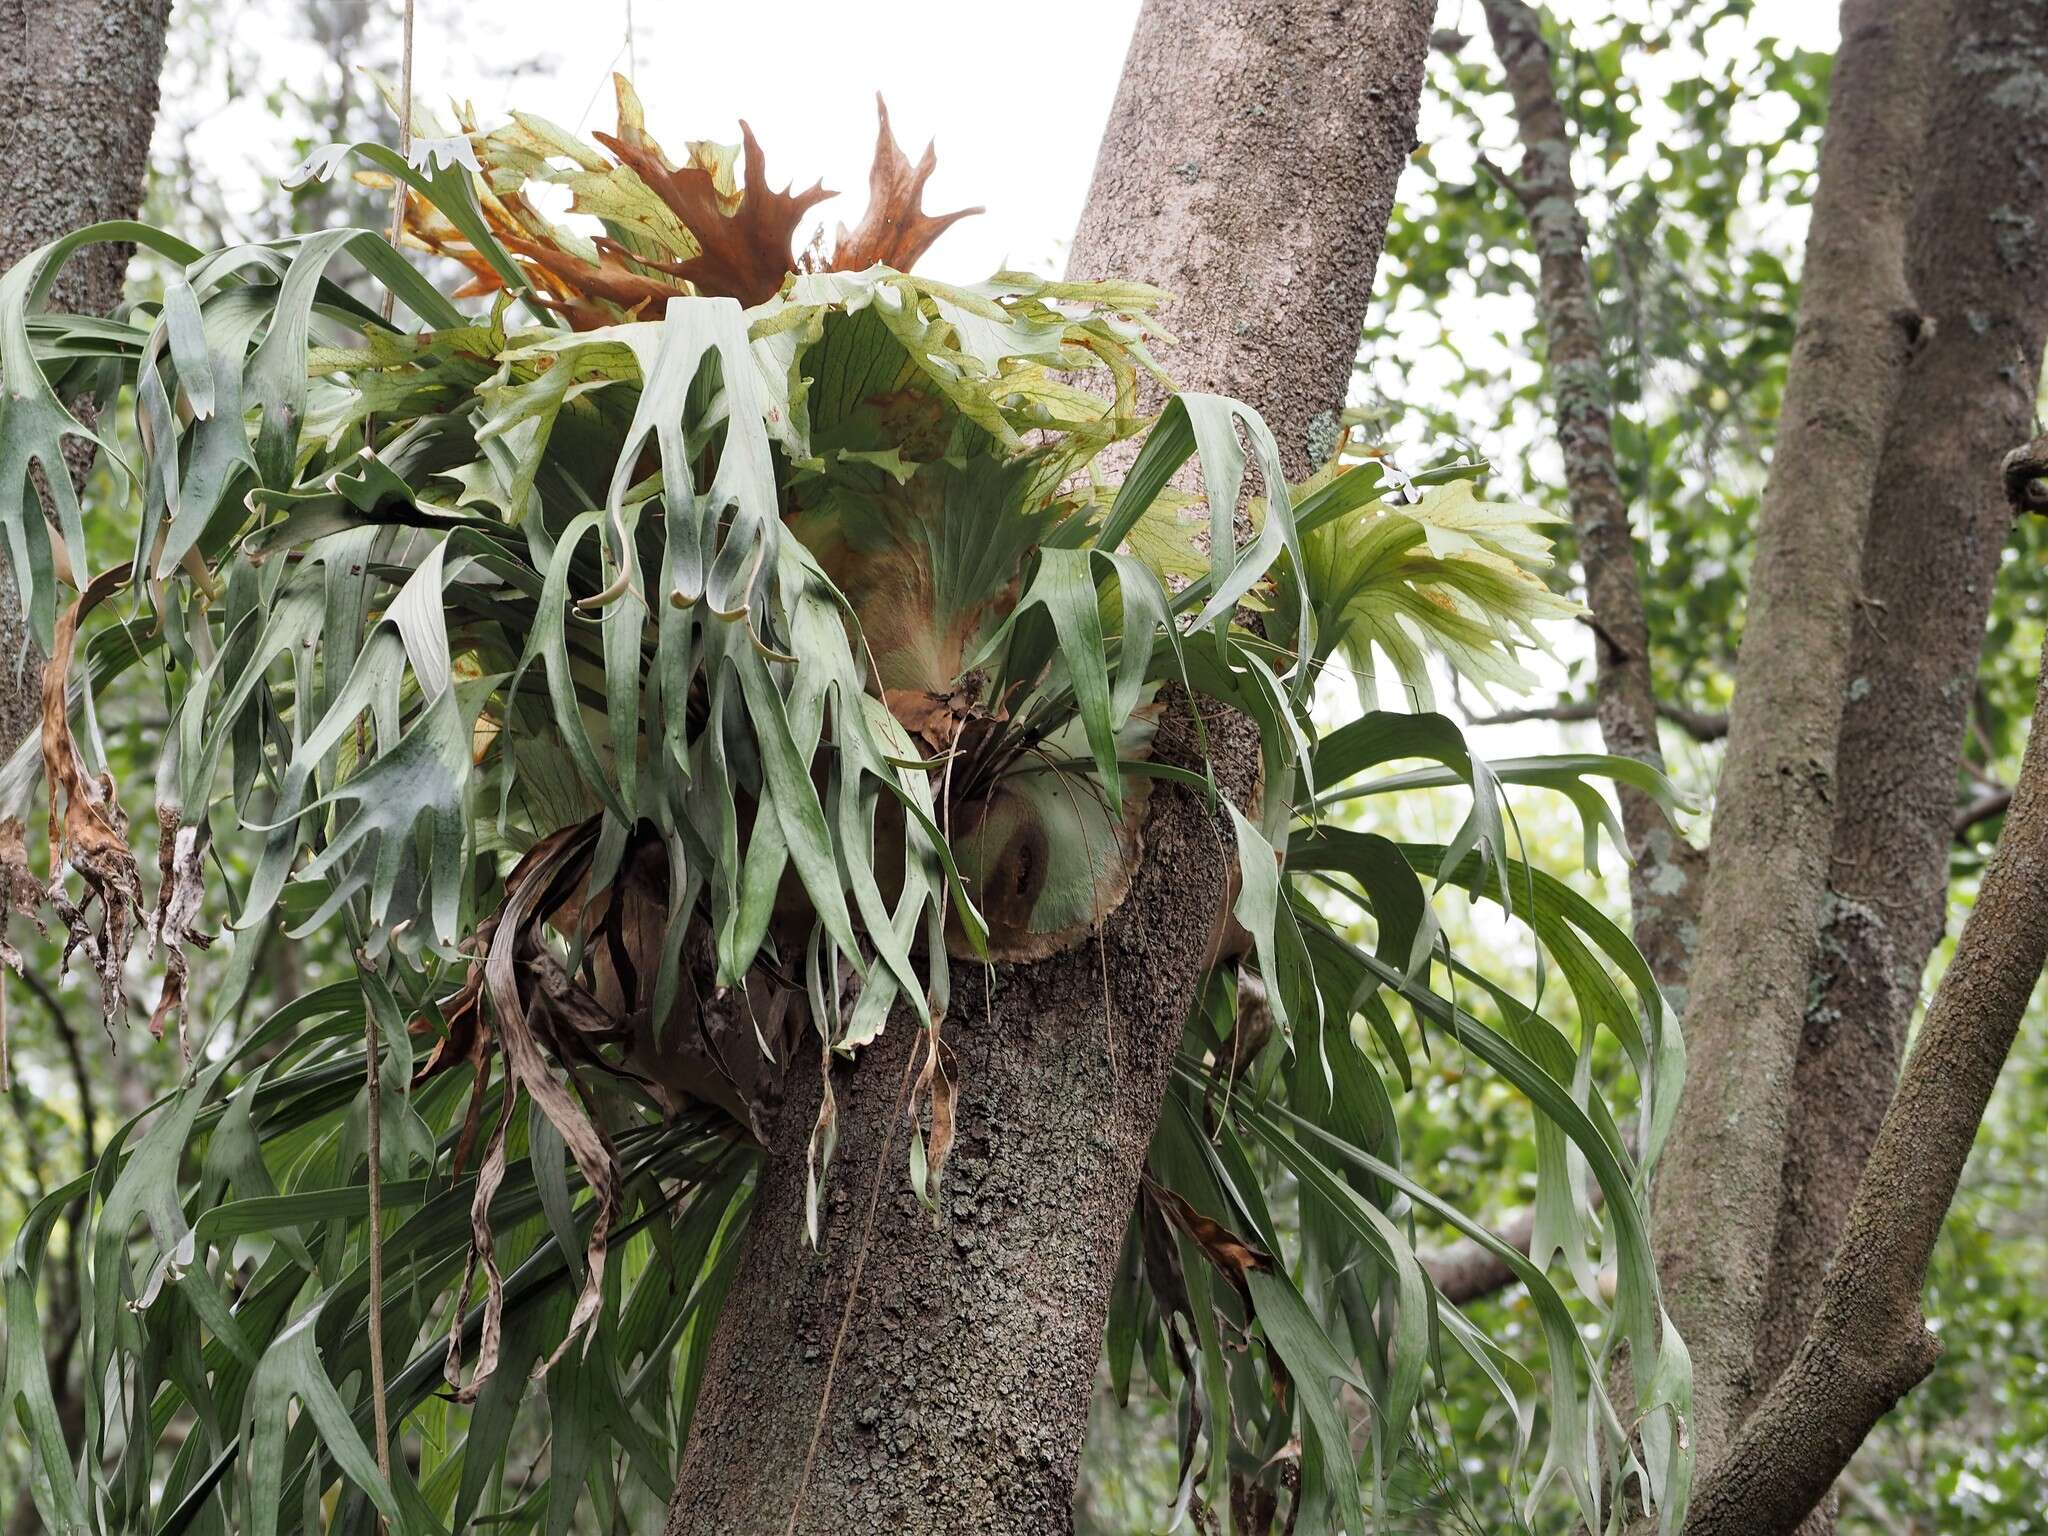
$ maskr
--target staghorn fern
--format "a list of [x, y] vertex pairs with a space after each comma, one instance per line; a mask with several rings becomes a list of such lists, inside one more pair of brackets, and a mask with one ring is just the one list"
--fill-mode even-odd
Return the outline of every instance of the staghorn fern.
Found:
[[[1136, 411], [1161, 293], [1008, 274], [965, 288], [901, 272], [941, 231], [883, 117], [870, 215], [827, 256], [791, 257], [790, 232], [816, 195], [771, 193], [754, 140], [667, 159], [624, 83], [608, 156], [533, 118], [358, 158], [406, 186], [409, 235], [472, 274], [449, 298], [368, 232], [343, 230], [205, 255], [137, 224], [86, 229], [0, 278], [0, 524], [27, 613], [51, 656], [43, 735], [8, 766], [0, 841], [9, 909], [51, 908], [117, 1005], [133, 933], [167, 957], [154, 1028], [185, 1033], [187, 954], [223, 918], [237, 939], [186, 1081], [116, 1138], [97, 1170], [38, 1205], [6, 1262], [7, 1407], [31, 1440], [35, 1502], [52, 1529], [274, 1530], [340, 1488], [340, 1526], [568, 1528], [586, 1497], [604, 1517], [667, 1493], [750, 1197], [756, 1146], [784, 1075], [896, 1026], [925, 1032], [910, 1178], [935, 1208], [952, 1129], [954, 1066], [942, 1038], [953, 966], [1049, 956], [1082, 942], [1128, 887], [1149, 783], [1165, 775], [1217, 795], [1205, 765], [1154, 760], [1157, 735], [1225, 704], [1258, 723], [1265, 768], [1257, 807], [1218, 806], [1237, 835], [1240, 927], [1195, 1009], [1111, 1305], [1109, 1370], [1126, 1393], [1137, 1363], [1182, 1405], [1180, 1511], [1258, 1484], [1308, 1528], [1368, 1529], [1395, 1495], [1445, 1342], [1473, 1358], [1529, 1435], [1535, 1372], [1433, 1295], [1413, 1249], [1418, 1218], [1492, 1240], [1402, 1166], [1389, 1093], [1411, 1076], [1393, 1006], [1527, 1095], [1539, 1119], [1539, 1227], [1531, 1259], [1508, 1254], [1542, 1318], [1546, 1452], [1529, 1499], [1559, 1477], [1595, 1529], [1633, 1492], [1673, 1521], [1685, 1504], [1686, 1356], [1659, 1308], [1641, 1201], [1683, 1064], [1675, 1027], [1629, 941], [1569, 888], [1510, 857], [1502, 784], [1544, 784], [1605, 815], [1589, 777], [1659, 778], [1605, 757], [1484, 765], [1441, 715], [1372, 713], [1320, 735], [1307, 706], [1324, 667], [1383, 655], [1418, 696], [1431, 650], [1480, 684], [1516, 685], [1516, 649], [1565, 604], [1542, 586], [1539, 518], [1477, 500], [1465, 465], [1416, 492], [1369, 464], [1287, 488], [1269, 432], [1244, 404], [1179, 394], [1151, 421]], [[140, 668], [172, 704], [153, 798], [161, 852], [152, 902], [91, 730], [90, 696]], [[1454, 883], [1525, 922], [1574, 995], [1578, 1038], [1494, 987], [1440, 941], [1429, 899]], [[387, 1113], [382, 1192], [393, 1422], [421, 1448], [384, 1480], [368, 1447], [364, 1027], [376, 1029]], [[64, 1443], [37, 1334], [37, 1293], [58, 1212], [87, 1200], [85, 1453]], [[61, 458], [79, 391], [135, 419], [131, 502], [89, 512], [135, 522], [133, 559], [95, 573]], [[137, 240], [171, 262], [163, 298], [110, 323], [39, 312], [56, 266], [85, 240]], [[345, 931], [357, 974], [229, 1033], [262, 932]], [[1445, 782], [1469, 789], [1472, 812], [1448, 848], [1396, 846], [1337, 808]], [[1589, 1071], [1598, 1029], [1629, 1057], [1646, 1145], [1633, 1157]], [[542, 1397], [554, 1438], [544, 1493], [507, 1493], [508, 1445]], [[325, 275], [345, 253], [393, 292], [414, 323], [386, 324]], [[1626, 1341], [1636, 1377], [1633, 1438], [1605, 1395], [1609, 1350]], [[33, 875], [25, 819], [40, 766], [50, 806], [47, 877]], [[564, 184], [601, 234], [548, 221], [526, 191]], [[811, 1144], [813, 1200], [833, 1171], [830, 1092]], [[1143, 439], [1120, 485], [1101, 480], [1104, 449]], [[31, 466], [55, 489], [55, 535], [35, 504]], [[1420, 758], [1436, 767], [1357, 782], [1379, 765]], [[1619, 1272], [1611, 1309], [1592, 1277], [1600, 1259]], [[1202, 496], [1169, 486], [1195, 460]]]

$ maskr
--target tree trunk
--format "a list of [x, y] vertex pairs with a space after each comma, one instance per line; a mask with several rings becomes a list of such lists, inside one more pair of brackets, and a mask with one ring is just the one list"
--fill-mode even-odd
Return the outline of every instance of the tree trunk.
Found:
[[1333, 454], [1395, 186], [1415, 143], [1415, 124], [1433, 0], [1148, 0], [1141, 13], [1070, 257], [1070, 278], [1143, 278], [1178, 296], [1163, 318], [1179, 339], [1165, 360], [1180, 387], [1230, 394], [1256, 407], [1272, 427], [1290, 473], [1302, 477]]
[[[138, 213], [156, 111], [169, 0], [0, 0], [0, 204], [0, 272], [46, 243], [86, 224]], [[31, 732], [39, 718], [42, 660], [27, 630], [10, 565], [0, 555], [0, 757], [7, 756]], [[61, 271], [51, 292], [52, 306], [80, 313], [107, 313], [120, 300], [129, 247], [94, 246], [78, 254]], [[53, 1344], [51, 1377], [60, 1421], [74, 1444], [83, 1431], [84, 1403], [72, 1358], [72, 1336]], [[6, 1523], [10, 1535], [40, 1528], [34, 1504], [23, 1488]], [[91, 446], [73, 438], [65, 449], [75, 482], [82, 483], [91, 463]], [[81, 1102], [89, 1147], [91, 1104]]]
[[[1989, 1101], [2048, 954], [2048, 691], [2041, 691], [2005, 829], [1864, 1168], [1810, 1329], [1725, 1456], [1707, 1471], [1695, 1494], [1686, 1536], [1779, 1536], [1794, 1529], [1827, 1491], [1878, 1420], [1933, 1367], [1941, 1346], [1924, 1322], [1920, 1304], [1929, 1262]], [[2048, 438], [2027, 450], [2033, 476], [2048, 471]]]
[[1913, 173], [1924, 141], [1927, 59], [1944, 34], [1946, 0], [1846, 0], [1806, 257], [1799, 320], [1759, 532], [1728, 742], [1713, 819], [1713, 855], [1685, 1018], [1690, 1072], [1656, 1190], [1656, 1234], [1668, 1308], [1690, 1348], [1695, 1372], [1695, 1448], [1706, 1465], [1724, 1450], [1748, 1398], [1780, 1195], [1792, 1074], [1832, 852], [1837, 748], [1856, 608], [1855, 583], [1885, 427], [1922, 325], [1906, 283], [1905, 236]]
[[[46, 243], [88, 223], [134, 216], [139, 209], [155, 117], [169, 0], [0, 0], [0, 89], [5, 92], [0, 124], [0, 272]], [[0, 559], [0, 756], [13, 749], [37, 720], [41, 664], [25, 629], [11, 571]], [[119, 300], [130, 248], [98, 245], [81, 252], [60, 272], [50, 298], [54, 307], [80, 313], [108, 313]], [[90, 457], [73, 464], [80, 478]]]
[[[2030, 231], [2048, 223], [2048, 119], [2035, 88], [2048, 64], [2048, 10], [2032, 0], [1957, 0], [1952, 45], [1937, 58], [1929, 133], [1912, 220], [1908, 261], [1917, 306], [1933, 320], [1933, 332], [1908, 369], [1885, 441], [1863, 561], [1863, 622], [1856, 623], [1840, 750], [1840, 790], [1820, 951], [1795, 1070], [1782, 1195], [1756, 1374], [1759, 1392], [1777, 1378], [1806, 1334], [1855, 1189], [1891, 1099], [1922, 972], [1944, 926], [1961, 744], [1989, 608], [2012, 519], [1996, 469], [2005, 449], [2030, 436], [2048, 319], [2048, 258]], [[1834, 1524], [1824, 1508], [1802, 1529], [1819, 1536]]]
[[[914, 1035], [902, 1018], [836, 1082], [840, 1140], [820, 1251], [804, 1240], [802, 1151], [820, 1088], [796, 1073], [730, 1297], [718, 1324], [668, 1526], [670, 1536], [839, 1531], [1041, 1533], [1072, 1529], [1071, 1501], [1116, 1258], [1180, 1036], [1229, 886], [1230, 835], [1188, 791], [1161, 783], [1151, 797], [1145, 856], [1130, 894], [1096, 942], [1039, 964], [999, 969], [988, 992], [964, 976], [945, 1030], [959, 1057], [959, 1134], [939, 1215], [924, 1213], [907, 1191], [901, 1086]], [[1182, 296], [1169, 321], [1184, 342], [1167, 360], [1182, 386], [1238, 394], [1266, 414], [1297, 473], [1331, 451], [1396, 182], [1413, 140], [1430, 0], [1242, 0], [1228, 6], [1149, 0], [1139, 20], [1070, 267], [1074, 276], [1113, 275], [1156, 282]], [[1233, 798], [1252, 794], [1258, 751], [1248, 724], [1211, 725], [1212, 763]]]
[[[1539, 260], [1538, 314], [1545, 336], [1557, 434], [1564, 459], [1569, 507], [1584, 573], [1586, 601], [1595, 629], [1597, 716], [1607, 750], [1664, 769], [1650, 666], [1648, 630], [1628, 509], [1611, 437], [1611, 400], [1598, 302], [1586, 258], [1587, 231], [1571, 169], [1571, 148], [1538, 13], [1522, 0], [1484, 0], [1488, 24], [1513, 102], [1524, 160], [1509, 184], [1523, 210]], [[1622, 785], [1618, 797], [1630, 854], [1630, 902], [1635, 937], [1661, 986], [1681, 996], [1691, 967], [1707, 859], [1673, 828], [1662, 808], [1643, 791]]]
[[1039, 964], [961, 976], [944, 1035], [957, 1055], [959, 1140], [947, 1165], [940, 1213], [927, 1213], [908, 1188], [904, 1076], [922, 1055], [922, 1031], [900, 1011], [879, 1041], [833, 1073], [840, 1131], [817, 1251], [805, 1235], [805, 1146], [821, 1097], [815, 1072], [795, 1071], [733, 1287], [713, 1345], [669, 1525], [671, 1536], [745, 1536], [758, 1532], [1045, 1533], [1066, 1527], [1117, 1253], [1226, 882], [1225, 843], [1198, 797], [1177, 793], [1156, 807], [1147, 826], [1147, 857], [1131, 892], [1095, 945]]

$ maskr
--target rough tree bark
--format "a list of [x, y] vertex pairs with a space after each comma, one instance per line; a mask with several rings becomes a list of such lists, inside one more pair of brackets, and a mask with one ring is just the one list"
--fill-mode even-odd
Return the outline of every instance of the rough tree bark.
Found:
[[[169, 0], [0, 0], [0, 221], [0, 272], [51, 240], [89, 223], [137, 214], [155, 118]], [[39, 718], [42, 660], [27, 632], [10, 566], [0, 555], [0, 757], [10, 754]], [[74, 256], [57, 277], [51, 304], [75, 312], [106, 313], [120, 300], [130, 248], [97, 245]], [[83, 1433], [84, 1402], [69, 1361], [74, 1332], [58, 1327], [52, 1369], [60, 1421], [74, 1444]], [[37, 1512], [24, 1489], [7, 1521], [9, 1536], [39, 1529]], [[81, 482], [91, 463], [89, 446], [75, 441], [66, 447], [74, 478]]]
[[[0, 272], [39, 246], [91, 222], [133, 217], [139, 208], [156, 110], [169, 0], [0, 0], [0, 168]], [[27, 734], [38, 713], [41, 668], [24, 628], [11, 572], [0, 559], [0, 754], [10, 750]], [[50, 297], [54, 307], [82, 313], [106, 313], [119, 301], [130, 247], [97, 246], [77, 254], [59, 275]]]
[[[1611, 434], [1611, 400], [1598, 303], [1586, 258], [1587, 230], [1571, 168], [1571, 148], [1538, 12], [1521, 0], [1484, 0], [1485, 15], [1513, 102], [1523, 157], [1518, 172], [1504, 178], [1522, 208], [1539, 261], [1538, 313], [1547, 345], [1556, 429], [1564, 461], [1570, 515], [1577, 537], [1595, 642], [1597, 716], [1608, 751], [1663, 769], [1647, 627], [1626, 494], [1617, 468]], [[1681, 1001], [1691, 968], [1707, 858], [1674, 829], [1662, 809], [1644, 792], [1623, 785], [1618, 796], [1631, 858], [1630, 891], [1634, 935], [1661, 986]]]
[[[960, 1143], [948, 1168], [944, 1212], [934, 1221], [906, 1190], [900, 1087], [913, 1033], [899, 1019], [839, 1085], [840, 1142], [823, 1246], [813, 1253], [803, 1236], [802, 1140], [817, 1110], [818, 1085], [797, 1072], [731, 1294], [717, 1329], [668, 1526], [670, 1536], [842, 1531], [1040, 1533], [1072, 1529], [1071, 1499], [1118, 1246], [1226, 885], [1228, 838], [1199, 801], [1166, 784], [1152, 794], [1144, 860], [1130, 895], [1094, 944], [1037, 965], [1003, 969], [987, 996], [964, 980], [946, 1030], [960, 1058]], [[1151, 280], [1181, 295], [1168, 324], [1184, 339], [1167, 360], [1182, 386], [1237, 394], [1267, 414], [1293, 471], [1304, 471], [1331, 450], [1398, 174], [1411, 148], [1432, 1], [1150, 0], [1141, 13], [1070, 266], [1073, 273]], [[1227, 789], [1249, 793], [1256, 750], [1240, 722], [1212, 754]], [[868, 1234], [869, 1189], [881, 1191]]]
[[[1782, 1195], [1756, 1367], [1756, 1391], [1769, 1387], [1803, 1340], [1863, 1168], [1892, 1098], [1922, 971], [1943, 930], [1961, 745], [1991, 599], [2012, 518], [1993, 468], [2005, 448], [2031, 434], [2048, 317], [2048, 259], [2035, 232], [2048, 225], [2048, 9], [2030, 0], [1956, 0], [1951, 40], [1937, 56], [1929, 129], [1910, 229], [1907, 267], [1915, 298], [1933, 330], [1909, 366], [1885, 439], [1862, 567], [1862, 618], [1856, 622], [1843, 720], [1829, 896], [1794, 1075]], [[1833, 1529], [1826, 1504], [1803, 1528], [1811, 1536]]]
[[[1724, 1457], [1709, 1469], [1695, 1493], [1686, 1536], [1779, 1536], [1794, 1529], [1827, 1490], [1876, 1422], [1931, 1369], [1940, 1349], [1919, 1308], [1929, 1260], [1995, 1084], [2048, 954], [2048, 690], [2038, 694], [2024, 761], [2000, 842], [1872, 1149], [1809, 1330]], [[2048, 472], [2048, 440], [2039, 440], [2028, 455], [2035, 477]]]
[[1395, 183], [1415, 144], [1415, 121], [1432, 0], [1147, 0], [1139, 20], [1068, 265], [1071, 278], [1141, 277], [1179, 296], [1164, 318], [1180, 340], [1167, 361], [1180, 386], [1229, 394], [1256, 405], [1273, 429], [1291, 474], [1306, 474], [1334, 451]]
[[1706, 1466], [1727, 1446], [1749, 1392], [1780, 1195], [1790, 1085], [1831, 856], [1838, 737], [1849, 661], [1858, 567], [1884, 429], [1923, 323], [1906, 284], [1905, 234], [1913, 172], [1924, 138], [1927, 65], [1948, 13], [1945, 0], [1846, 0], [1804, 272], [1800, 315], [1759, 533], [1728, 743], [1714, 811], [1712, 856], [1685, 1021], [1691, 1066], [1656, 1193], [1655, 1228], [1668, 1308], [1691, 1349], [1695, 1374], [1695, 1448]]
[[[672, 1536], [742, 1536], [756, 1532], [1052, 1532], [1066, 1527], [1115, 1258], [1228, 873], [1216, 827], [1192, 795], [1156, 807], [1147, 827], [1147, 858], [1130, 895], [1086, 951], [998, 973], [992, 989], [965, 971], [944, 1034], [958, 1056], [960, 1138], [946, 1169], [942, 1214], [929, 1215], [908, 1192], [902, 1091], [907, 1067], [922, 1054], [922, 1032], [903, 1015], [851, 1066], [833, 1071], [840, 1129], [819, 1250], [805, 1236], [805, 1146], [820, 1096], [814, 1073], [799, 1069], [776, 1135], [738, 1272], [711, 1353], [669, 1526]], [[820, 1411], [835, 1348], [841, 1351], [829, 1401]]]

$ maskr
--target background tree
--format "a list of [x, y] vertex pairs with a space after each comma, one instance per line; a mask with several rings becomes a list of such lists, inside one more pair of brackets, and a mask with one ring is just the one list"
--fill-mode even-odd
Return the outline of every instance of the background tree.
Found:
[[[133, 216], [140, 206], [156, 109], [168, 0], [107, 5], [97, 0], [50, 4], [10, 0], [0, 24], [0, 73], [11, 107], [0, 129], [0, 155], [11, 169], [0, 197], [0, 266], [10, 267], [28, 253], [82, 224]], [[10, 585], [0, 589], [0, 650], [7, 657], [7, 680], [0, 684], [0, 734], [10, 746], [26, 734], [36, 715], [36, 667], [28, 655]], [[129, 251], [125, 245], [94, 248], [58, 275], [50, 299], [55, 307], [88, 314], [105, 314], [120, 300]]]
[[[156, 107], [168, 4], [161, 0], [113, 5], [20, 2], [0, 9], [0, 83], [10, 107], [0, 122], [0, 162], [11, 167], [0, 188], [0, 269], [80, 224], [134, 216], [140, 206]], [[31, 733], [38, 717], [42, 656], [28, 635], [9, 568], [0, 572], [0, 742], [10, 750]], [[106, 314], [120, 301], [129, 249], [112, 244], [87, 251], [58, 275], [49, 300], [57, 308], [90, 315]], [[97, 1154], [90, 1069], [76, 1028], [39, 977], [31, 985], [41, 1027], [49, 1027], [77, 1097], [77, 1166], [90, 1166]], [[60, 1418], [74, 1441], [82, 1423], [83, 1404], [75, 1355], [77, 1291], [74, 1279], [53, 1288], [50, 1371], [59, 1385]], [[57, 1176], [69, 1161], [44, 1139], [74, 1132], [12, 1082], [8, 1084], [36, 1180]], [[82, 490], [92, 462], [88, 447], [74, 444], [66, 456], [74, 486]], [[33, 1528], [35, 1509], [25, 1498], [6, 1501], [11, 1532]], [[0, 1014], [0, 1078], [8, 1077], [4, 1014]]]
[[[1867, 1150], [1890, 1098], [1899, 1047], [1868, 1049], [1866, 1039], [1900, 1038], [1940, 913], [1952, 831], [2004, 806], [2005, 791], [1973, 792], [1957, 807], [1953, 788], [1970, 677], [2010, 516], [1987, 467], [2030, 418], [2040, 342], [2003, 317], [2024, 306], [2031, 268], [2015, 247], [1965, 235], [1978, 221], [1947, 195], [1955, 178], [1926, 175], [1908, 237], [1916, 302], [1957, 322], [1915, 353], [1894, 428], [1882, 437], [1895, 473], [1877, 478], [1878, 513], [1864, 567], [1869, 623], [1855, 628], [1853, 678], [1846, 690], [1844, 767], [1815, 1001], [1806, 1008], [1784, 1169], [1785, 1199], [1763, 1323], [1705, 1329], [1710, 1367], [1727, 1375], [1725, 1415], [1738, 1419], [1800, 1341]], [[1542, 312], [1552, 336], [1552, 375], [1573, 483], [1586, 477], [1586, 391], [1601, 379], [1584, 368], [1588, 311], [1563, 285], [1582, 240], [1549, 58], [1533, 12], [1510, 3], [1487, 6], [1529, 156], [1515, 183], [1543, 258]], [[1983, 104], [1985, 71], [2028, 74], [2038, 53], [2030, 15], [1981, 7], [1956, 15], [1948, 44], [1927, 51], [1936, 60], [1934, 124], [1916, 165], [1995, 165], [2032, 127]], [[1673, 1202], [1672, 1242], [1694, 1251], [1700, 1190], [1735, 1191], [1729, 1160], [1718, 1151], [1692, 1162], [1682, 1150], [1672, 1176], [1697, 1187]], [[1645, 943], [1691, 884], [1680, 874], [1658, 886], [1639, 864], [1634, 890]], [[1641, 717], [1643, 701], [1602, 643], [1601, 709]], [[1598, 545], [1586, 549], [1590, 596], [1605, 633], [1626, 632], [1630, 612], [1625, 589], [1601, 606]], [[1905, 884], [1919, 892], [1918, 940], [1901, 956], [1889, 932]], [[1913, 828], [1920, 877], [1907, 878], [1896, 859], [1900, 821]], [[1716, 1281], [1732, 1278], [1725, 1241], [1701, 1243]], [[1928, 447], [1949, 472], [1919, 479], [1906, 466]], [[1697, 1091], [1688, 1110], [1716, 1126], [1733, 1123]], [[1755, 849], [1721, 818], [1716, 821], [1716, 848]], [[1977, 397], [2018, 402], [2019, 416], [1960, 405]], [[1911, 129], [1894, 96], [1879, 94], [1887, 125]], [[1998, 184], [2025, 197], [2033, 181], [2023, 166]], [[1736, 1092], [1744, 1119], [1771, 1096]], [[1859, 463], [1874, 460], [1875, 433], [1864, 432]], [[1753, 1273], [1735, 1295], [1765, 1296]], [[2000, 219], [2027, 216], [2002, 200]], [[1879, 37], [1844, 26], [1862, 44]], [[1754, 1369], [1746, 1357], [1760, 1325]], [[1754, 1212], [1735, 1224], [1755, 1232]]]

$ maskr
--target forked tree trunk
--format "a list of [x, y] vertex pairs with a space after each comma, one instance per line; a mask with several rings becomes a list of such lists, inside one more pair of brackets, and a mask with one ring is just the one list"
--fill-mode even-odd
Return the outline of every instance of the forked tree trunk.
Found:
[[[959, 1138], [936, 1217], [908, 1192], [901, 1087], [915, 1032], [901, 1019], [835, 1081], [841, 1134], [821, 1249], [805, 1241], [803, 1146], [820, 1098], [814, 1074], [797, 1070], [728, 1303], [717, 1328], [668, 1527], [670, 1536], [754, 1536], [758, 1533], [1048, 1533], [1072, 1529], [1071, 1501], [1117, 1250], [1227, 883], [1230, 837], [1195, 797], [1164, 783], [1152, 794], [1144, 859], [1131, 893], [1093, 944], [1036, 965], [1001, 969], [989, 989], [963, 969], [945, 1034], [959, 1056]], [[1070, 268], [1075, 276], [1114, 275], [1157, 282], [1182, 296], [1168, 323], [1185, 341], [1168, 360], [1182, 386], [1236, 393], [1266, 413], [1297, 473], [1332, 446], [1399, 169], [1412, 147], [1430, 0], [1149, 2], [1141, 14]], [[1220, 782], [1237, 797], [1250, 794], [1257, 749], [1239, 721], [1211, 735]]]
[[[1959, 757], [1987, 618], [2012, 520], [1997, 471], [2004, 452], [2031, 435], [2048, 317], [2048, 253], [2027, 232], [2048, 222], [2048, 118], [2035, 87], [2048, 60], [2048, 9], [2032, 0], [1957, 0], [1952, 42], [1935, 60], [1934, 99], [1907, 254], [1916, 302], [1935, 325], [1908, 369], [1884, 446], [1863, 561], [1864, 621], [1856, 624], [1842, 729], [1840, 791], [1819, 956], [1795, 1071], [1781, 1203], [1756, 1375], [1760, 1393], [1787, 1367], [1809, 1326], [1856, 1187], [1891, 1100], [1922, 973], [1945, 924]], [[1812, 1536], [1834, 1529], [1826, 1505], [1801, 1530]]]
[[1907, 285], [1905, 238], [1914, 173], [1924, 141], [1929, 58], [1945, 37], [1947, 0], [1846, 0], [1806, 256], [1798, 326], [1760, 523], [1728, 742], [1713, 815], [1713, 851], [1685, 1020], [1689, 1075], [1655, 1189], [1654, 1226], [1668, 1309], [1691, 1350], [1695, 1384], [1694, 1447], [1704, 1467], [1724, 1451], [1749, 1398], [1780, 1195], [1793, 1070], [1830, 868], [1840, 725], [1856, 613], [1856, 579], [1883, 439], [1907, 364], [1924, 328]]
[[[1928, 1267], [1985, 1113], [2048, 956], [2048, 691], [2037, 691], [2031, 728], [2003, 833], [1912, 1050], [1857, 1187], [1809, 1329], [1730, 1447], [1696, 1485], [1686, 1536], [1788, 1536], [1821, 1500], [1880, 1419], [1933, 1369], [1941, 1344], [1921, 1311]], [[2037, 512], [2043, 505], [2036, 488], [2048, 466], [2048, 437], [2019, 448], [2008, 463], [2015, 505]]]

